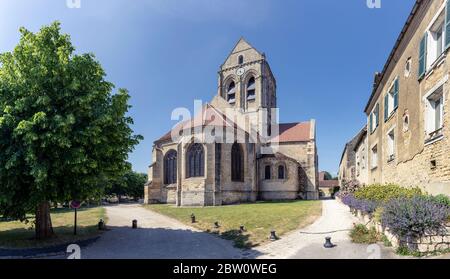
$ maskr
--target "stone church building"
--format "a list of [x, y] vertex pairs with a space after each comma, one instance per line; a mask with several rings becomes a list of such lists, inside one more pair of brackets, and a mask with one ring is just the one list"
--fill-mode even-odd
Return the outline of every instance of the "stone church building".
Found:
[[149, 179], [145, 187], [145, 203], [168, 203], [180, 206], [215, 206], [264, 200], [318, 199], [318, 159], [316, 143], [315, 120], [297, 123], [278, 123], [276, 81], [264, 53], [258, 51], [242, 38], [241, 38], [220, 68], [218, 75], [218, 90], [211, 102], [205, 105], [190, 119], [182, 121], [166, 134], [154, 142], [152, 157], [152, 163], [149, 168]]

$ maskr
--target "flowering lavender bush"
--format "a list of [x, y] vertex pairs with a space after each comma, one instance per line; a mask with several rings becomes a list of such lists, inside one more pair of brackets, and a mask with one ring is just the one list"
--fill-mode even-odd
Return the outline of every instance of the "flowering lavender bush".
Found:
[[346, 205], [355, 210], [359, 210], [367, 214], [372, 214], [376, 209], [378, 205], [375, 201], [373, 201], [362, 199], [358, 199], [352, 194], [345, 194], [341, 196], [340, 197], [342, 202]]
[[426, 234], [445, 233], [445, 222], [450, 214], [450, 207], [436, 202], [432, 198], [424, 196], [414, 196], [416, 197], [408, 198], [404, 197], [391, 200], [384, 207], [381, 219], [383, 226], [387, 227], [395, 234], [401, 237], [419, 237]]

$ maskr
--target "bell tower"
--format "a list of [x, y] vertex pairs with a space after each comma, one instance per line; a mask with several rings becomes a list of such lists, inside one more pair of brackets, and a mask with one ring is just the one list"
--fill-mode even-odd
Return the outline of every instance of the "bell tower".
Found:
[[218, 73], [218, 96], [224, 99], [231, 107], [248, 116], [254, 125], [259, 125], [261, 131], [261, 117], [262, 113], [267, 112], [269, 120], [276, 117], [271, 112], [270, 108], [276, 108], [277, 104], [276, 95], [276, 82], [266, 58], [265, 54], [260, 52], [252, 46], [242, 37], [237, 43], [225, 61], [221, 66]]

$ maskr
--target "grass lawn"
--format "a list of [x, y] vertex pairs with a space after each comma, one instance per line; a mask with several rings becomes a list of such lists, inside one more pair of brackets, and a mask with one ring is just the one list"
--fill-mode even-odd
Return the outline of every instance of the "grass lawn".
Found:
[[[288, 232], [310, 224], [321, 215], [322, 206], [321, 201], [287, 201], [285, 202], [260, 202], [249, 204], [234, 205], [215, 207], [189, 208], [182, 208], [171, 205], [145, 205], [146, 208], [173, 218], [207, 232], [217, 234], [226, 239], [233, 240], [236, 247], [243, 248], [250, 248], [261, 244], [268, 241], [271, 230], [275, 230], [277, 235], [280, 236]], [[196, 216], [196, 223], [192, 225], [190, 217], [192, 213]], [[242, 235], [239, 231], [240, 225], [244, 225], [246, 230]], [[219, 221], [220, 229], [215, 229], [213, 223]]]
[[31, 228], [31, 223], [25, 224], [18, 221], [0, 221], [0, 248], [28, 248], [43, 247], [67, 243], [73, 241], [87, 239], [95, 236], [99, 234], [97, 228], [99, 220], [102, 219], [106, 222], [105, 213], [105, 209], [100, 207], [94, 207], [92, 208], [82, 208], [78, 210], [77, 217], [77, 235], [73, 236], [74, 213], [74, 209], [53, 209], [51, 212], [51, 217], [54, 231], [56, 235], [54, 238], [46, 240], [40, 241], [34, 239], [34, 228]]

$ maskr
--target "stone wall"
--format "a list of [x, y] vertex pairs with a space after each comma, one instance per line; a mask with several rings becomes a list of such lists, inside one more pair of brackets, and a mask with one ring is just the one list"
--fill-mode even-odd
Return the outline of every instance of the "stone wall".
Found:
[[379, 223], [368, 215], [358, 211], [355, 214], [358, 218], [361, 223], [369, 227], [374, 227], [379, 234], [384, 234], [391, 243], [394, 249], [396, 249], [401, 246], [406, 246], [411, 250], [421, 252], [421, 253], [436, 252], [442, 251], [450, 248], [450, 223], [447, 227], [447, 233], [443, 235], [428, 235], [418, 238], [412, 239], [414, 238], [400, 238], [392, 234], [389, 230], [389, 228], [385, 228]]
[[314, 140], [313, 141], [305, 142], [281, 143], [279, 145], [279, 152], [288, 156], [298, 161], [300, 165], [299, 178], [301, 191], [305, 193], [305, 198], [310, 199], [318, 199], [319, 174], [318, 173], [318, 161], [317, 148]]
[[[380, 107], [380, 125], [373, 133], [369, 133], [369, 163], [372, 159], [370, 149], [377, 144], [378, 152], [378, 166], [369, 171], [369, 183], [395, 183], [405, 186], [418, 186], [432, 194], [450, 194], [450, 142], [449, 85], [448, 80], [450, 59], [448, 52], [439, 58], [436, 62], [429, 66], [426, 75], [418, 80], [418, 55], [420, 42], [428, 27], [440, 12], [445, 12], [445, 0], [424, 0], [413, 19], [393, 58], [392, 62], [388, 66], [372, 101], [367, 108], [366, 112], [368, 117], [374, 106], [378, 103]], [[442, 137], [435, 142], [427, 143], [426, 124], [427, 118], [425, 110], [427, 105], [424, 97], [439, 84], [443, 84], [444, 110]], [[399, 97], [398, 108], [384, 121], [384, 96], [397, 78], [399, 82]], [[395, 144], [394, 159], [388, 157], [387, 133], [392, 130], [395, 132]], [[409, 58], [411, 62], [411, 69], [408, 74], [405, 70], [405, 65]]]

